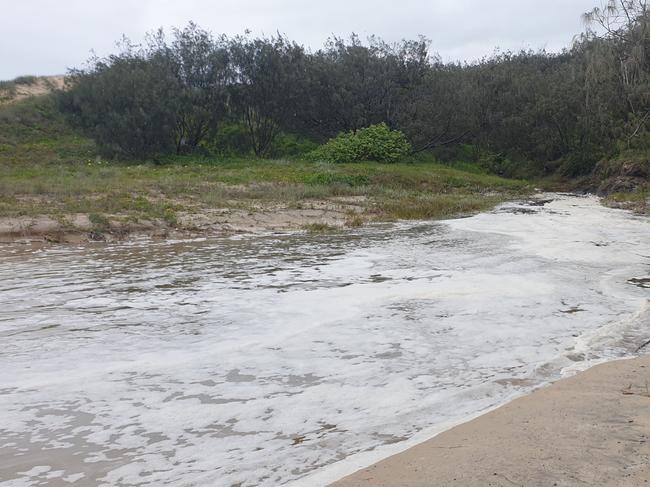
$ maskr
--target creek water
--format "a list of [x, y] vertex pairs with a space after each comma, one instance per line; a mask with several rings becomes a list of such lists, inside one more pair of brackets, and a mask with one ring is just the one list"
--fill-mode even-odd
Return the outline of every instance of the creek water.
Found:
[[323, 485], [348, 471], [394, 452], [571, 371], [611, 358], [633, 355], [650, 337], [650, 220], [601, 206], [596, 198], [552, 194], [541, 200], [510, 203], [471, 218], [440, 222], [415, 222], [377, 225], [333, 235], [291, 234], [234, 237], [204, 240], [31, 248], [12, 244], [0, 248], [0, 486], [62, 485], [233, 486]]

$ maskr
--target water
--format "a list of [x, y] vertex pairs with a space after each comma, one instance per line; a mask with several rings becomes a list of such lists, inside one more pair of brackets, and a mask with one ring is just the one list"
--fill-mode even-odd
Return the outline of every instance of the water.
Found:
[[650, 313], [647, 302], [650, 272], [650, 227], [646, 218], [601, 207], [596, 199], [555, 195], [545, 204], [508, 204], [490, 213], [444, 223], [406, 223], [376, 226], [338, 235], [276, 235], [191, 241], [30, 249], [18, 246], [0, 247], [0, 484], [4, 486], [61, 485], [234, 486], [321, 485], [361, 465], [391, 453], [561, 375], [605, 359], [633, 354], [650, 336]]

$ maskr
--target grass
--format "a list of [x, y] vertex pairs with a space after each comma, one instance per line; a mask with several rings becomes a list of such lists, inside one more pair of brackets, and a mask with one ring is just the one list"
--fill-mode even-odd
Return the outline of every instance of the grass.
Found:
[[[460, 169], [430, 162], [326, 164], [299, 160], [276, 160], [203, 158], [186, 156], [171, 158], [160, 164], [107, 161], [99, 158], [93, 142], [72, 130], [56, 111], [51, 97], [38, 97], [17, 102], [0, 109], [0, 217], [45, 215], [58, 216], [79, 213], [92, 214], [93, 225], [104, 230], [111, 227], [107, 215], [114, 215], [133, 220], [159, 220], [170, 226], [178, 225], [178, 212], [198, 213], [211, 208], [256, 208], [279, 204], [289, 208], [303, 208], [316, 201], [353, 199], [363, 214], [350, 213], [344, 222], [348, 227], [358, 226], [369, 220], [422, 219], [445, 218], [484, 210], [504, 200], [529, 192], [531, 187], [524, 181], [505, 179], [488, 174], [473, 166]], [[317, 231], [317, 225], [308, 227], [308, 231]]]
[[94, 231], [100, 233], [104, 233], [110, 231], [111, 227], [110, 221], [103, 215], [95, 213], [89, 213], [88, 217]]
[[461, 192], [457, 193], [419, 193], [410, 191], [392, 198], [388, 198], [382, 206], [383, 214], [390, 219], [440, 219], [461, 216], [486, 210], [503, 201], [503, 193], [490, 195], [482, 194], [474, 194]]
[[607, 196], [604, 201], [608, 206], [623, 208], [644, 214], [650, 214], [650, 183], [647, 183], [639, 186], [636, 191], [630, 192], [617, 192]]
[[[340, 197], [365, 197], [367, 207], [380, 219], [410, 219], [447, 217], [485, 209], [503, 200], [528, 191], [526, 183], [459, 171], [445, 166], [433, 164], [342, 164], [330, 167], [299, 161], [273, 161], [243, 160], [159, 166], [147, 164], [128, 165], [99, 161], [19, 164], [0, 162], [0, 216], [87, 212], [102, 213], [123, 213], [172, 220], [171, 212], [185, 209], [199, 211], [204, 207], [240, 207], [245, 204], [279, 202], [295, 208], [302, 202]], [[338, 180], [351, 174], [368, 180], [365, 184], [346, 184]], [[326, 174], [336, 174], [330, 183], [314, 182], [314, 178]]]

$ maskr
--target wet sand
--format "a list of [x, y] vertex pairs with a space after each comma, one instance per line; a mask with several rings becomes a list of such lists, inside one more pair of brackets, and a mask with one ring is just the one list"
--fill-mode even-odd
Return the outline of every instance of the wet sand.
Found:
[[192, 213], [179, 212], [177, 221], [171, 224], [160, 219], [144, 220], [135, 220], [127, 215], [106, 215], [108, 227], [99, 229], [94, 227], [88, 214], [68, 214], [55, 216], [41, 215], [34, 216], [0, 217], [0, 243], [36, 243], [40, 242], [75, 243], [94, 241], [116, 242], [141, 237], [148, 237], [156, 239], [209, 237], [241, 233], [260, 233], [294, 231], [307, 228], [311, 225], [338, 228], [361, 225], [375, 217], [372, 211], [364, 207], [365, 197], [339, 197], [326, 200], [314, 200], [300, 208], [292, 208], [282, 204], [269, 203], [259, 204], [246, 209], [228, 208], [205, 209]]
[[634, 359], [606, 363], [537, 391], [469, 422], [456, 427], [430, 440], [334, 483], [331, 487], [414, 487], [455, 486], [471, 487], [554, 486], [641, 486], [650, 484], [650, 355]]

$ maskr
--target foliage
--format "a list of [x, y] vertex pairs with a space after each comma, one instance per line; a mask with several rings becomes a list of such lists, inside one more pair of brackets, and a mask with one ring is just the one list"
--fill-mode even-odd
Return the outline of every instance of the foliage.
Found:
[[411, 146], [402, 132], [390, 129], [385, 123], [381, 123], [357, 130], [340, 134], [311, 153], [310, 158], [334, 163], [368, 161], [395, 162], [407, 155], [411, 151]]
[[357, 36], [331, 39], [315, 53], [283, 37], [213, 36], [192, 24], [174, 32], [170, 43], [160, 31], [151, 36], [143, 48], [126, 43], [122, 52], [104, 59], [92, 59], [87, 69], [70, 73], [69, 91], [62, 95], [61, 109], [108, 154], [124, 157], [163, 159], [174, 154], [274, 157], [293, 156], [312, 151], [312, 141], [319, 143], [332, 139], [314, 153], [315, 157], [332, 162], [365, 159], [394, 160], [405, 152], [403, 140], [395, 141], [396, 152], [376, 140], [364, 143], [364, 127], [386, 127], [404, 134], [415, 153], [432, 153], [442, 162], [460, 159], [505, 176], [548, 176], [558, 173], [571, 178], [591, 175], [599, 160], [623, 150], [650, 150], [650, 11], [645, 0], [607, 0], [604, 6], [586, 13], [587, 30], [559, 54], [542, 51], [501, 52], [469, 64], [442, 62], [425, 38], [388, 43], [374, 36], [364, 41]]
[[154, 57], [161, 57], [171, 64], [173, 79], [170, 83], [177, 83], [178, 97], [175, 137], [177, 153], [195, 152], [206, 139], [215, 134], [225, 115], [228, 96], [227, 87], [231, 77], [230, 54], [226, 45], [226, 40], [223, 36], [216, 40], [207, 32], [190, 23], [184, 30], [174, 29], [174, 41], [167, 47], [161, 32], [157, 38]]
[[13, 103], [0, 106], [0, 160], [6, 163], [19, 164], [26, 164], [36, 161], [47, 163], [67, 162], [73, 160], [93, 158], [96, 154], [96, 148], [92, 141], [80, 135], [67, 124], [63, 116], [58, 112], [55, 101], [51, 95], [41, 97], [29, 98]]
[[95, 140], [104, 155], [134, 158], [155, 158], [174, 151], [179, 93], [179, 86], [171, 80], [172, 74], [164, 60], [159, 57], [148, 59], [140, 52], [128, 51], [119, 56], [115, 56], [106, 63], [98, 62], [93, 73], [79, 71], [71, 74], [75, 89], [61, 94], [60, 106], [72, 122]]
[[235, 115], [247, 128], [251, 148], [256, 156], [266, 156], [283, 128], [288, 126], [293, 116], [299, 108], [298, 93], [300, 89], [301, 74], [304, 70], [305, 53], [303, 48], [281, 36], [274, 38], [263, 38], [253, 39], [242, 37], [235, 37], [229, 44], [235, 76], [231, 87], [232, 107]]
[[[299, 209], [318, 208], [324, 202], [330, 207], [350, 209], [343, 214], [347, 226], [354, 227], [368, 221], [398, 218], [445, 217], [477, 210], [528, 191], [527, 183], [486, 174], [477, 167], [466, 166], [463, 170], [439, 164], [421, 154], [408, 162], [394, 163], [365, 162], [332, 164], [306, 161], [299, 158], [260, 160], [251, 156], [235, 158], [189, 154], [164, 156], [157, 165], [140, 161], [108, 160], [98, 157], [92, 141], [77, 134], [57, 111], [54, 96], [24, 99], [0, 108], [0, 217], [28, 217], [46, 215], [72, 228], [76, 224], [73, 215], [88, 214], [93, 238], [101, 239], [103, 234], [125, 232], [154, 222], [191, 230], [185, 215], [196, 213], [209, 214], [211, 209], [255, 210], [264, 207]], [[277, 141], [282, 151], [293, 144], [307, 147], [308, 141], [281, 134]]]
[[[206, 141], [205, 148], [212, 154], [230, 158], [240, 156], [251, 156], [255, 155], [251, 147], [250, 133], [248, 127], [243, 123], [230, 121], [221, 124], [219, 129], [215, 136]], [[294, 133], [289, 133], [281, 132], [277, 134], [267, 150], [267, 155], [271, 158], [294, 157], [299, 157], [312, 151], [318, 147], [318, 144], [306, 138]]]
[[60, 94], [60, 108], [72, 122], [93, 137], [105, 155], [143, 159], [148, 158], [156, 159], [169, 153], [195, 152], [206, 138], [215, 133], [223, 116], [227, 96], [225, 88], [229, 75], [228, 52], [222, 45], [223, 39], [214, 41], [211, 35], [190, 22], [187, 28], [174, 31], [174, 41], [168, 45], [162, 30], [151, 36], [144, 47], [133, 45], [126, 38], [122, 44], [122, 52], [104, 59], [93, 58], [88, 70], [73, 70], [68, 78], [69, 89]]
[[277, 158], [288, 157], [292, 158], [304, 156], [318, 148], [318, 144], [309, 139], [296, 134], [282, 132], [278, 135], [269, 149], [268, 153], [270, 158]]
[[428, 51], [429, 41], [425, 38], [393, 44], [389, 44], [374, 36], [369, 38], [366, 46], [355, 34], [348, 39], [336, 38], [330, 39], [322, 49], [308, 57], [302, 83], [307, 84], [301, 91], [306, 95], [301, 102], [301, 109], [296, 116], [301, 132], [321, 140], [333, 137], [342, 132], [354, 131], [373, 124], [386, 123], [394, 129], [399, 120], [399, 115], [407, 95], [417, 87], [430, 68]]

